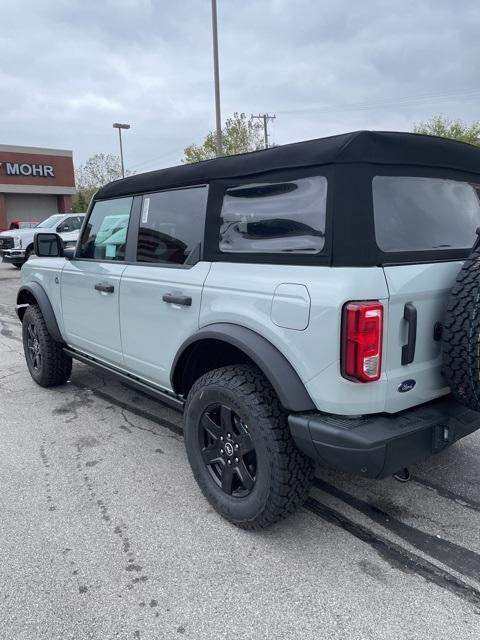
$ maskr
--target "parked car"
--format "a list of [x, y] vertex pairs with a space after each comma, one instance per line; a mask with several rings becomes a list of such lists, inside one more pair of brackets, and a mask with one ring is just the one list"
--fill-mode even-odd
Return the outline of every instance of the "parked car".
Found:
[[33, 252], [34, 248], [34, 236], [38, 233], [42, 233], [54, 231], [60, 235], [68, 245], [74, 246], [78, 237], [79, 233], [85, 214], [54, 214], [42, 222], [37, 224], [32, 228], [22, 228], [11, 231], [0, 233], [0, 254], [4, 262], [10, 263], [19, 268], [29, 259]]
[[[37, 221], [12, 220], [14, 221], [11, 221], [9, 226], [8, 231], [14, 230], [17, 229], [23, 229], [32, 228], [38, 225], [38, 221]], [[1, 229], [0, 232], [2, 232], [7, 231], [7, 230]]]
[[408, 466], [444, 449], [480, 427], [480, 362], [477, 356], [480, 327], [480, 248], [471, 253], [480, 221], [480, 204], [476, 189], [480, 181], [480, 148], [454, 141], [406, 133], [358, 132], [133, 176], [106, 185], [94, 197], [76, 249], [65, 249], [56, 233], [36, 236], [36, 257], [24, 266], [17, 302], [27, 365], [33, 379], [45, 388], [67, 382], [74, 358], [114, 374], [124, 381], [183, 411], [186, 450], [196, 480], [214, 509], [236, 525], [248, 529], [264, 527], [291, 513], [307, 497], [315, 462], [369, 478], [397, 477], [406, 480]]

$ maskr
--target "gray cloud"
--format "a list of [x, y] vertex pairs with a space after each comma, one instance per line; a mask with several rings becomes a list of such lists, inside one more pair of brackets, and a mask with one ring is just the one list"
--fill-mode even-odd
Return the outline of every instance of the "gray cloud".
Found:
[[[223, 115], [227, 116], [235, 110], [250, 112], [267, 110], [278, 114], [273, 129], [277, 144], [360, 128], [412, 129], [413, 123], [439, 113], [468, 120], [480, 118], [477, 72], [480, 60], [480, 7], [475, 0], [403, 0], [363, 0], [218, 0], [219, 16]], [[17, 0], [2, 7], [2, 32], [0, 36], [0, 82], [3, 90], [0, 105], [0, 141], [4, 143], [73, 148], [77, 163], [97, 152], [117, 152], [113, 121], [123, 120], [133, 124], [125, 139], [127, 165], [139, 171], [179, 162], [186, 144], [201, 141], [214, 122], [209, 0], [82, 0]]]

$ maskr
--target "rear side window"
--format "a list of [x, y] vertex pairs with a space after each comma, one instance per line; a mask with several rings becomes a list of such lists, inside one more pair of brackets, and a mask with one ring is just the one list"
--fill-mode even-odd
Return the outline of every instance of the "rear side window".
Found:
[[480, 224], [480, 204], [477, 190], [480, 186], [455, 180], [417, 177], [376, 176], [373, 180], [373, 197], [376, 241], [380, 249], [385, 252], [454, 249], [465, 249], [472, 246], [476, 238], [476, 229]]
[[111, 260], [120, 261], [125, 259], [126, 240], [132, 202], [132, 197], [96, 202], [89, 217], [88, 222], [83, 232], [77, 254], [78, 258], [97, 260]]
[[325, 240], [326, 203], [327, 193], [327, 179], [322, 175], [283, 182], [247, 184], [227, 189], [225, 193], [222, 208], [219, 247], [223, 253], [272, 253], [317, 254], [323, 249]]
[[137, 262], [184, 264], [190, 253], [203, 238], [207, 197], [208, 191], [207, 187], [198, 187], [147, 194], [143, 199], [137, 249]]

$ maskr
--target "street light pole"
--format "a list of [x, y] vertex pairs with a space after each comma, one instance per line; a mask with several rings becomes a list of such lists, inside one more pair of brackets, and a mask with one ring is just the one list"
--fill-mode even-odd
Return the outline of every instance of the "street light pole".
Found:
[[222, 130], [221, 119], [220, 96], [219, 64], [218, 43], [217, 12], [217, 5], [216, 0], [212, 0], [212, 24], [213, 46], [214, 73], [215, 91], [216, 130], [216, 148], [217, 156], [221, 156], [223, 152], [222, 145]]
[[124, 178], [125, 177], [124, 166], [123, 149], [122, 140], [122, 132], [121, 134], [122, 129], [130, 129], [131, 124], [114, 123], [112, 128], [117, 128], [119, 133], [120, 158], [121, 162], [121, 168], [122, 178]]

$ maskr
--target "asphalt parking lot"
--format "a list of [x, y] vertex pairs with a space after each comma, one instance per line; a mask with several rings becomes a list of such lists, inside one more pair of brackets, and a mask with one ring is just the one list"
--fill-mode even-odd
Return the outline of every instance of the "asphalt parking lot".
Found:
[[49, 391], [34, 385], [24, 364], [20, 325], [13, 310], [20, 274], [14, 267], [0, 265], [0, 636], [16, 640], [212, 638], [359, 639], [478, 639], [480, 635], [480, 433], [467, 438], [453, 448], [412, 469], [413, 481], [403, 485], [392, 479], [379, 482], [353, 478], [320, 468], [308, 504], [293, 517], [267, 531], [249, 534], [228, 524], [211, 510], [191, 476], [183, 446], [180, 414], [80, 364], [75, 364], [70, 383]]

